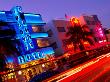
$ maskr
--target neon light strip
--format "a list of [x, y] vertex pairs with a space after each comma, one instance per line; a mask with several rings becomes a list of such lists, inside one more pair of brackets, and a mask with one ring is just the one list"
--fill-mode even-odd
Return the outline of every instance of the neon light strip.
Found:
[[32, 35], [31, 33], [31, 38], [41, 38], [48, 37], [48, 34], [46, 33], [33, 33]]

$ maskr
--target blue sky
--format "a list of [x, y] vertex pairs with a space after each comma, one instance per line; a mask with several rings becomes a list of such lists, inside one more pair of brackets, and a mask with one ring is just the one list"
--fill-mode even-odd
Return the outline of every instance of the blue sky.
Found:
[[110, 28], [110, 0], [0, 0], [0, 10], [9, 10], [14, 6], [19, 5], [17, 6], [22, 6], [23, 10], [23, 12], [25, 12], [38, 13], [42, 15], [44, 21], [48, 22], [49, 21], [52, 19], [59, 18], [64, 18], [65, 14], [65, 13], [70, 16], [75, 16], [79, 17], [82, 14], [92, 15], [94, 14], [98, 15], [98, 16], [102, 23], [104, 27]]

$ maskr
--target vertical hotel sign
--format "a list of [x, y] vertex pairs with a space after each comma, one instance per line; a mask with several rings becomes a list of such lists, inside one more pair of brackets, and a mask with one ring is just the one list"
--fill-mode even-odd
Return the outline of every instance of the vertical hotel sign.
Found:
[[[18, 48], [18, 46], [16, 46], [18, 50], [19, 51], [21, 56], [18, 57], [18, 63], [21, 64], [25, 63], [29, 61], [41, 58], [42, 58], [47, 54], [43, 55], [45, 54], [42, 52], [36, 52], [37, 45], [35, 39], [37, 37], [41, 37], [42, 34], [42, 37], [48, 37], [48, 34], [44, 33], [40, 34], [36, 34], [32, 35], [31, 32], [32, 34], [32, 30], [31, 26], [32, 24], [39, 25], [44, 25], [45, 23], [43, 22], [40, 14], [36, 14], [24, 13], [21, 12], [22, 8], [19, 6], [17, 6], [11, 9], [13, 10], [10, 11], [1, 11], [0, 14], [0, 20], [7, 22], [15, 26], [12, 27], [15, 29], [16, 33], [16, 37], [12, 38], [15, 39], [19, 40], [20, 44]], [[49, 52], [53, 53], [54, 52], [50, 52], [53, 50], [49, 51], [50, 50], [46, 50], [44, 51], [51, 53]]]
[[37, 46], [33, 44], [36, 44], [35, 41], [33, 41], [32, 37], [31, 39], [31, 34], [30, 34], [32, 30], [32, 28], [28, 28], [31, 26], [29, 24], [35, 23], [44, 25], [44, 24], [41, 19], [41, 16], [40, 15], [30, 14], [25, 14], [21, 12], [22, 8], [19, 6], [15, 6], [17, 7], [14, 7], [11, 11], [13, 15], [14, 19], [15, 17], [15, 21], [17, 24], [17, 28], [15, 28], [17, 34], [16, 35], [16, 39], [20, 39], [19, 40], [21, 44], [21, 48], [20, 46], [21, 52], [21, 56], [18, 57], [18, 61], [20, 65], [21, 64], [28, 62], [32, 60], [38, 59], [43, 57], [43, 53], [37, 52], [35, 52], [35, 50]]
[[15, 38], [19, 38], [20, 42], [22, 45], [22, 50], [23, 52], [22, 53], [24, 54], [29, 51], [33, 49], [34, 49], [34, 45], [32, 39], [31, 38], [31, 34], [30, 36], [28, 25], [26, 23], [22, 13], [21, 12], [22, 8], [21, 10], [21, 7], [17, 6], [19, 7], [16, 7], [12, 9], [12, 13], [16, 21], [18, 29], [17, 27], [16, 30], [18, 32], [20, 32], [16, 35], [17, 37]]

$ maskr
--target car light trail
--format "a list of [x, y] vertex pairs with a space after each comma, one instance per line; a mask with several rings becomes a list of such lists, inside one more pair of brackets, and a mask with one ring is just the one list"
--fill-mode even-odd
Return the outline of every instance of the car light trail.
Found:
[[77, 73], [90, 66], [96, 63], [100, 60], [106, 57], [110, 57], [110, 53], [106, 54], [100, 56], [89, 62], [74, 69], [68, 72], [58, 76], [58, 77], [55, 78], [48, 81], [49, 82], [50, 82], [54, 81], [59, 82], [71, 76], [72, 75]]

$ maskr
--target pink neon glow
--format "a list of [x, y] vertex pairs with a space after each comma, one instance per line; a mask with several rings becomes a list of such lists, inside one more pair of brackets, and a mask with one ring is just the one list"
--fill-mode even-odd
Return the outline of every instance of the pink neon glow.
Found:
[[99, 41], [99, 43], [102, 43], [104, 41]]
[[101, 28], [98, 29], [101, 30]]
[[106, 40], [103, 41], [106, 42]]
[[103, 34], [99, 34], [102, 36], [103, 36]]
[[99, 33], [102, 33], [102, 31], [99, 31]]
[[103, 33], [101, 28], [99, 28], [98, 31], [100, 36], [103, 36]]

